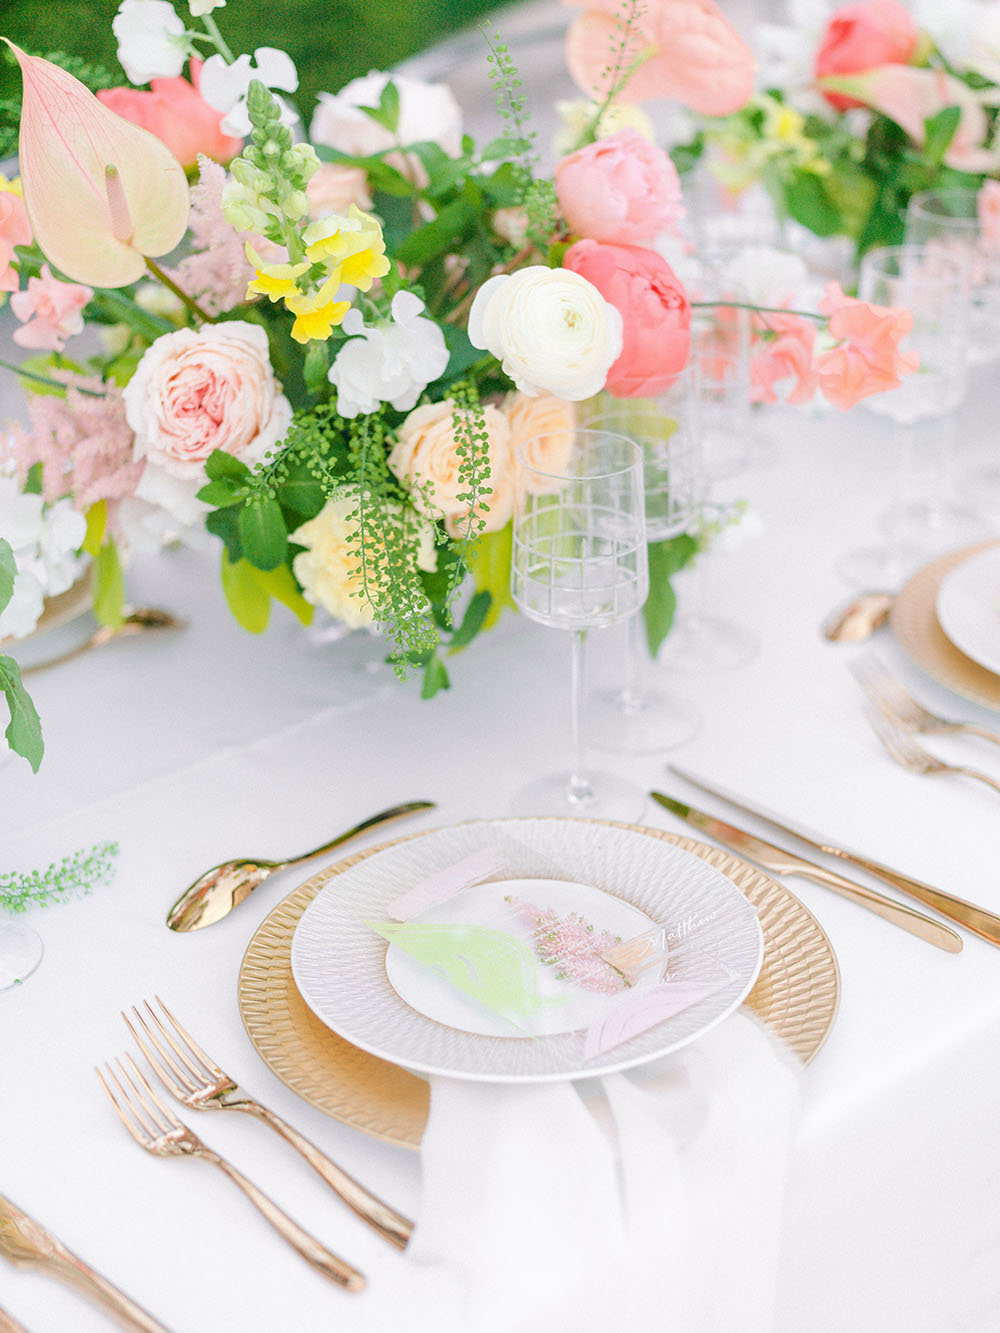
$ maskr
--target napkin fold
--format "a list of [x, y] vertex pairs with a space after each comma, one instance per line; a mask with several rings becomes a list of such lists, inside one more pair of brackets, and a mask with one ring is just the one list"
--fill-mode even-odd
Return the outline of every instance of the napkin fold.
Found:
[[445, 1333], [559, 1333], [647, 1327], [700, 1333], [764, 1333], [772, 1327], [776, 1270], [786, 1172], [798, 1114], [801, 1064], [770, 1031], [742, 1009], [686, 1049], [642, 1069], [573, 1084], [496, 1085], [441, 1078], [432, 1079], [431, 1111], [422, 1144], [423, 1187], [416, 1229], [406, 1254], [424, 1294], [422, 1324]]

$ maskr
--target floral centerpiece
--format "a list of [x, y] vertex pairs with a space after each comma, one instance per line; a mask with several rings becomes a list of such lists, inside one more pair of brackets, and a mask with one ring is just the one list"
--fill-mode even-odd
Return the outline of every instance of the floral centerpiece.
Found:
[[[422, 670], [425, 697], [448, 684], [444, 653], [465, 647], [507, 604], [516, 451], [542, 435], [564, 455], [577, 405], [599, 394], [656, 399], [682, 374], [690, 354], [692, 299], [666, 257], [684, 208], [672, 159], [635, 127], [625, 97], [669, 94], [711, 115], [738, 109], [752, 90], [753, 56], [711, 0], [627, 1], [582, 12], [570, 28], [569, 66], [589, 96], [575, 111], [576, 139], [549, 179], [540, 173], [519, 80], [507, 49], [486, 31], [483, 52], [498, 93], [500, 134], [481, 148], [461, 132], [460, 113], [447, 88], [376, 73], [320, 98], [307, 139], [292, 100], [297, 78], [289, 57], [273, 47], [233, 56], [213, 17], [225, 0], [190, 0], [190, 27], [168, 0], [124, 0], [113, 23], [121, 63], [134, 88], [91, 89], [53, 62], [12, 48], [23, 75], [19, 175], [0, 191], [0, 287], [9, 292], [14, 342], [32, 353], [16, 370], [29, 393], [29, 423], [9, 425], [0, 440], [0, 481], [52, 523], [67, 508], [78, 528], [60, 527], [73, 559], [93, 561], [94, 611], [108, 624], [121, 617], [128, 558], [205, 530], [220, 541], [222, 586], [235, 617], [249, 630], [263, 630], [275, 599], [307, 623], [318, 606], [349, 626], [378, 626], [399, 671]], [[842, 407], [897, 383], [911, 365], [898, 351], [906, 316], [857, 303], [833, 287], [816, 313], [757, 315], [770, 360], [769, 382], [800, 400], [820, 389]], [[18, 572], [0, 636], [30, 628], [30, 556], [12, 539]], [[668, 588], [656, 580], [648, 611], [654, 640], [667, 622]], [[66, 351], [85, 328], [99, 335], [96, 353]], [[15, 510], [4, 501], [0, 535]]]

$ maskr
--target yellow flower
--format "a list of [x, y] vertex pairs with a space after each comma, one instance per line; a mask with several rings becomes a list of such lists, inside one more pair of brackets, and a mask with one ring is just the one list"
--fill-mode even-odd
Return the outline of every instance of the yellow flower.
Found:
[[365, 213], [352, 203], [349, 207], [348, 215], [332, 214], [318, 219], [307, 227], [303, 233], [307, 256], [311, 262], [334, 262], [339, 268], [342, 281], [367, 292], [375, 279], [384, 276], [389, 270], [390, 264], [384, 253], [385, 244], [380, 225], [374, 217]]
[[330, 336], [333, 326], [341, 323], [350, 306], [350, 301], [336, 301], [334, 297], [341, 283], [340, 273], [338, 269], [312, 294], [299, 293], [285, 298], [286, 308], [296, 316], [290, 335], [300, 343], [316, 340], [323, 341]]
[[21, 178], [17, 176], [8, 181], [0, 172], [0, 192], [10, 192], [22, 198]]
[[247, 296], [255, 293], [265, 295], [273, 302], [302, 293], [296, 284], [296, 279], [310, 267], [309, 262], [301, 262], [297, 264], [270, 264], [264, 262], [248, 242], [246, 248], [247, 257], [255, 268], [255, 278], [248, 284]]

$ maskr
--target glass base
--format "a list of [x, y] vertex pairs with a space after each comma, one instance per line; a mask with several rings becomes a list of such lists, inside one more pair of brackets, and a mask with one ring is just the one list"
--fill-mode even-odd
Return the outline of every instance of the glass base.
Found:
[[672, 671], [692, 674], [704, 671], [734, 670], [750, 661], [759, 653], [760, 641], [752, 631], [741, 625], [720, 619], [700, 615], [678, 618], [657, 658], [657, 664]]
[[575, 796], [571, 788], [572, 775], [568, 772], [548, 775], [522, 788], [512, 799], [510, 809], [513, 814], [523, 816], [554, 816], [618, 820], [635, 823], [643, 815], [647, 801], [645, 792], [626, 780], [605, 772], [588, 771], [586, 775], [587, 790]]
[[964, 506], [951, 502], [926, 500], [913, 502], [894, 508], [884, 515], [880, 525], [890, 536], [903, 543], [918, 549], [929, 559], [948, 550], [986, 539], [995, 533], [995, 529], [979, 514]]
[[597, 692], [588, 699], [585, 706], [585, 728], [588, 741], [598, 748], [616, 753], [653, 754], [673, 748], [692, 738], [701, 729], [702, 716], [693, 704], [656, 689], [640, 688], [634, 691], [613, 689]]
[[926, 562], [920, 549], [908, 546], [859, 548], [849, 552], [837, 563], [836, 570], [838, 576], [851, 587], [858, 589], [894, 592]]
[[40, 964], [43, 954], [42, 940], [34, 930], [21, 924], [2, 922], [0, 926], [0, 991], [18, 985], [34, 972]]

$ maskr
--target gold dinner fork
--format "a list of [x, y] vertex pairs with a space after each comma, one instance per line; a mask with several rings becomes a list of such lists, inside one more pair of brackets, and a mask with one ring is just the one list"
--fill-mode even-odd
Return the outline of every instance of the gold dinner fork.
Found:
[[295, 1148], [352, 1211], [385, 1239], [400, 1249], [404, 1249], [413, 1230], [413, 1223], [363, 1186], [272, 1110], [255, 1100], [206, 1054], [157, 995], [161, 1016], [144, 1000], [146, 1015], [133, 1005], [134, 1024], [123, 1011], [122, 1017], [147, 1060], [168, 1091], [179, 1101], [195, 1110], [235, 1110], [251, 1114], [270, 1126]]
[[960, 774], [980, 781], [1000, 792], [1000, 782], [981, 771], [964, 766], [944, 762], [916, 742], [911, 734], [889, 720], [886, 715], [875, 709], [866, 709], [865, 714], [874, 731], [891, 757], [904, 768], [921, 775]]
[[1000, 735], [976, 724], [942, 717], [924, 707], [874, 658], [863, 658], [850, 664], [851, 671], [870, 701], [886, 716], [897, 721], [907, 730], [928, 733], [960, 733], [973, 735], [1000, 745]]
[[115, 1061], [118, 1073], [108, 1064], [95, 1071], [122, 1122], [139, 1145], [152, 1154], [165, 1157], [199, 1157], [216, 1165], [241, 1189], [282, 1237], [313, 1267], [326, 1277], [350, 1291], [360, 1291], [365, 1283], [364, 1275], [336, 1256], [300, 1226], [241, 1172], [204, 1143], [162, 1103], [131, 1057], [126, 1056], [131, 1073], [119, 1059]]
[[28, 1333], [22, 1324], [18, 1322], [4, 1310], [0, 1307], [0, 1333]]

